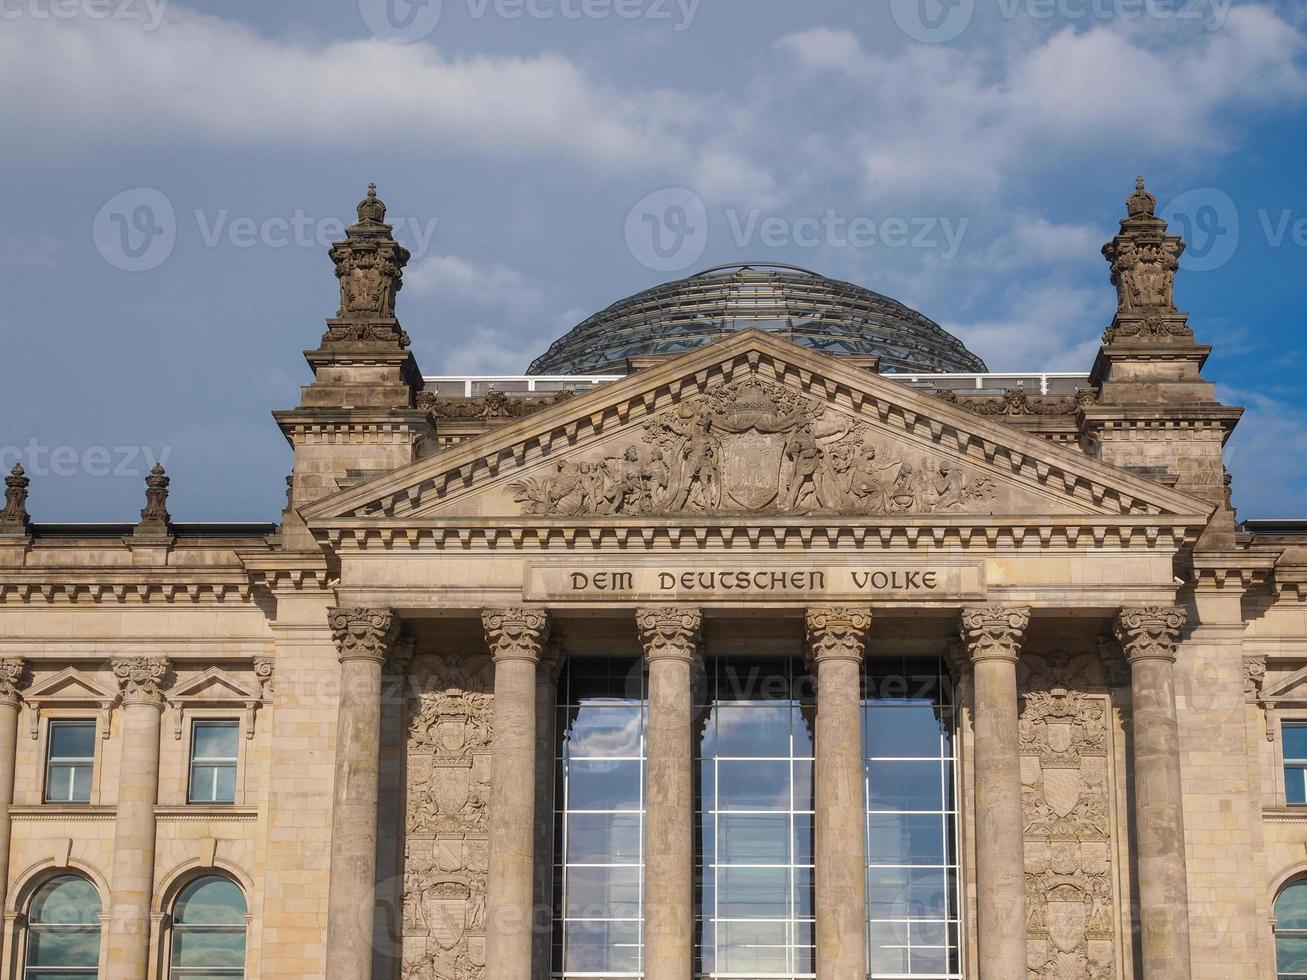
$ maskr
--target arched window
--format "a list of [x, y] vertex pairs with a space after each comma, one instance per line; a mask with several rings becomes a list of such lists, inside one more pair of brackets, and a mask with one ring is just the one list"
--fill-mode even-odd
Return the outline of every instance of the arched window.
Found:
[[246, 945], [246, 903], [240, 888], [228, 878], [208, 876], [189, 883], [179, 896], [173, 909], [170, 977], [212, 980], [243, 977]]
[[1277, 972], [1279, 980], [1307, 980], [1307, 878], [1290, 883], [1280, 894], [1275, 903], [1275, 933]]
[[59, 980], [97, 976], [100, 954], [101, 900], [95, 887], [87, 879], [74, 875], [64, 875], [51, 879], [38, 889], [29, 907], [24, 980]]

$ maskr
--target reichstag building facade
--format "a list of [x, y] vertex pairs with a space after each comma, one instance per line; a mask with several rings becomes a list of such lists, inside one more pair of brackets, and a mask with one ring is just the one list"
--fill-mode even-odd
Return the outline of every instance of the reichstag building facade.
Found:
[[1222, 404], [1202, 372], [1209, 351], [1172, 294], [1183, 242], [1168, 230], [1141, 179], [1104, 254], [1119, 303], [1094, 362], [1078, 375], [995, 372], [929, 318], [872, 291], [787, 265], [721, 266], [622, 300], [561, 337], [518, 378], [424, 376], [394, 311], [407, 260], [373, 188], [331, 256], [341, 293], [295, 407], [272, 413], [294, 454], [283, 519], [267, 526], [173, 522], [164, 470], [147, 478], [140, 520], [116, 526], [32, 523], [27, 506], [41, 491], [18, 466], [6, 477], [0, 543], [0, 980], [317, 980], [699, 980], [963, 980], [1243, 980], [1307, 977], [1307, 522], [1237, 521], [1222, 453], [1242, 409]]

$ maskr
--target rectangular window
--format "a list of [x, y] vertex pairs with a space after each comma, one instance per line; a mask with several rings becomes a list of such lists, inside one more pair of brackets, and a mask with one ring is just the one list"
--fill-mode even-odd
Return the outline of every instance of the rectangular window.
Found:
[[953, 717], [948, 676], [939, 660], [889, 657], [867, 660], [864, 699], [864, 752], [866, 763], [869, 940], [870, 977], [960, 978], [958, 872], [956, 850], [957, 810], [954, 791]]
[[558, 739], [555, 814], [556, 840], [553, 975], [559, 977], [637, 978], [642, 975], [642, 925], [645, 735], [646, 709], [643, 690], [643, 663], [637, 658], [594, 657], [570, 659], [559, 680]]
[[235, 721], [197, 721], [193, 724], [191, 754], [189, 803], [235, 803], [236, 782], [239, 741], [239, 724]]
[[799, 658], [716, 657], [707, 660], [707, 683], [695, 712], [701, 731], [696, 757], [697, 978], [805, 978], [814, 976], [813, 845], [813, 687]]
[[1286, 802], [1291, 805], [1307, 805], [1307, 722], [1288, 722], [1282, 726], [1282, 735]]
[[87, 720], [53, 720], [49, 723], [46, 783], [46, 803], [90, 803], [96, 733], [96, 722]]

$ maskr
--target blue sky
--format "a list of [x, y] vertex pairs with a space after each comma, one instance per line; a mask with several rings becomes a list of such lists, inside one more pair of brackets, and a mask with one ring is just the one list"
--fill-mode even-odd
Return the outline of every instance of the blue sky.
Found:
[[747, 260], [794, 263], [892, 295], [951, 329], [996, 370], [1087, 370], [1114, 303], [1100, 251], [1139, 172], [1192, 245], [1177, 290], [1199, 339], [1215, 348], [1207, 369], [1225, 400], [1249, 407], [1229, 453], [1242, 517], [1307, 516], [1307, 346], [1301, 324], [1307, 305], [1307, 12], [1301, 4], [1179, 0], [452, 0], [411, 7], [407, 0], [0, 0], [0, 336], [3, 340], [0, 452], [33, 472], [31, 509], [37, 521], [132, 520], [143, 503], [142, 476], [161, 457], [173, 478], [172, 514], [179, 520], [273, 520], [280, 510], [290, 453], [268, 412], [294, 406], [308, 375], [300, 351], [315, 345], [336, 298], [326, 242], [374, 179], [413, 255], [399, 310], [424, 373], [518, 372], [556, 336], [618, 297], [711, 264]]

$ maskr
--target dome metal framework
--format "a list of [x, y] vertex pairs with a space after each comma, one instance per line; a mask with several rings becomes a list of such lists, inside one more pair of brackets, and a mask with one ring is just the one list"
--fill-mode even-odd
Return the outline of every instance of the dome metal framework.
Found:
[[558, 340], [528, 368], [528, 375], [568, 375], [624, 372], [627, 357], [681, 353], [710, 344], [734, 332], [751, 327], [769, 330], [800, 344], [834, 356], [879, 356], [881, 372], [932, 373], [986, 373], [986, 364], [935, 322], [893, 299], [848, 282], [832, 279], [799, 267], [769, 262], [720, 266], [634, 294], [589, 317]]

